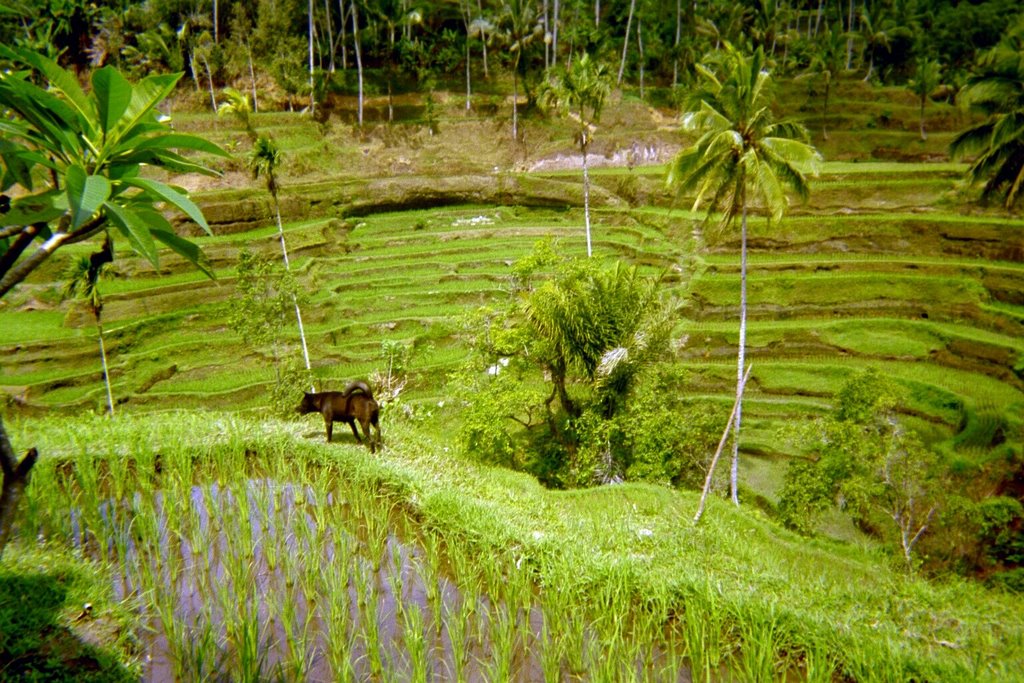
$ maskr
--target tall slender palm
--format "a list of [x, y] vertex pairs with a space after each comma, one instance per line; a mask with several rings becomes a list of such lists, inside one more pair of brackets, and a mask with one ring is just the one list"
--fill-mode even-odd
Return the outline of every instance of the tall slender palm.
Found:
[[512, 130], [513, 140], [518, 140], [518, 76], [523, 53], [532, 40], [542, 33], [536, 8], [531, 0], [504, 0], [502, 8], [501, 22], [504, 27], [506, 40], [513, 57], [512, 73], [513, 77], [513, 115]]
[[626, 26], [621, 59], [616, 82], [616, 86], [621, 86], [627, 55], [630, 32], [636, 7], [636, 0], [631, 0], [630, 3]]
[[605, 102], [611, 90], [610, 78], [607, 65], [591, 60], [587, 53], [583, 53], [580, 57], [573, 61], [568, 69], [562, 70], [546, 82], [541, 97], [542, 102], [565, 113], [576, 123], [575, 138], [582, 152], [584, 189], [585, 220], [588, 257], [592, 255], [591, 224], [589, 209], [589, 191], [588, 150], [593, 138], [593, 134]]
[[741, 270], [740, 319], [737, 382], [737, 409], [734, 416], [731, 480], [732, 499], [737, 504], [738, 457], [745, 355], [747, 304], [747, 220], [751, 199], [757, 198], [771, 220], [780, 220], [788, 206], [787, 187], [803, 199], [810, 193], [804, 173], [815, 170], [821, 156], [806, 142], [807, 132], [800, 124], [774, 120], [770, 107], [770, 75], [766, 68], [765, 52], [760, 48], [751, 56], [742, 55], [727, 43], [712, 66], [697, 65], [704, 84], [694, 93], [689, 110], [683, 117], [684, 131], [698, 137], [672, 161], [667, 182], [681, 193], [695, 193], [694, 209], [706, 202], [709, 212], [720, 207], [722, 225], [731, 225], [739, 216], [741, 231]]
[[883, 15], [879, 16], [877, 21], [873, 19], [866, 4], [860, 13], [860, 28], [859, 33], [864, 45], [863, 52], [867, 55], [868, 61], [866, 73], [863, 79], [865, 82], [869, 81], [874, 73], [874, 60], [876, 52], [890, 50], [890, 38], [891, 20]]
[[823, 35], [813, 43], [815, 51], [812, 55], [807, 76], [820, 75], [824, 82], [824, 88], [822, 112], [822, 132], [824, 140], [828, 141], [827, 120], [829, 112], [829, 104], [833, 83], [843, 70], [845, 62], [845, 47], [843, 34], [828, 27]]
[[101, 251], [89, 256], [84, 255], [71, 263], [67, 271], [65, 284], [62, 293], [65, 298], [75, 298], [85, 303], [93, 314], [97, 330], [103, 375], [106, 389], [108, 412], [113, 417], [114, 409], [101, 315], [103, 304], [99, 288], [99, 282], [113, 258], [110, 238], [108, 236]]
[[967, 129], [955, 136], [950, 145], [950, 153], [954, 158], [975, 157], [967, 173], [967, 179], [972, 183], [984, 181], [983, 198], [1002, 195], [1004, 206], [1009, 211], [1019, 202], [1024, 181], [1024, 57], [1024, 19], [1021, 19], [998, 44], [979, 59], [979, 72], [968, 81], [963, 94], [971, 109], [986, 116], [984, 121]]
[[919, 130], [920, 140], [924, 141], [928, 138], [925, 129], [925, 109], [929, 95], [940, 85], [942, 77], [942, 69], [939, 61], [921, 55], [916, 61], [915, 68], [911, 78], [907, 84], [908, 89], [917, 96], [919, 103]]
[[[290, 271], [290, 264], [285, 240], [278, 196], [278, 186], [275, 173], [276, 168], [280, 165], [281, 157], [280, 150], [270, 137], [263, 135], [257, 138], [250, 156], [249, 164], [254, 178], [265, 178], [268, 191], [271, 195], [275, 210], [277, 224], [285, 269]], [[293, 300], [306, 369], [310, 370], [311, 366], [301, 313], [297, 298], [293, 296]]]

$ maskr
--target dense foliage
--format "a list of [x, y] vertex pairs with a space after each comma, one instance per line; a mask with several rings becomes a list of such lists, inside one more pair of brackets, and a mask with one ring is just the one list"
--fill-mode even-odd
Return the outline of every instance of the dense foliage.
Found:
[[459, 377], [467, 415], [459, 436], [466, 452], [486, 461], [526, 469], [551, 486], [576, 486], [625, 479], [675, 483], [692, 482], [700, 478], [724, 416], [712, 409], [691, 406], [674, 392], [679, 379], [670, 365], [658, 362], [668, 357], [673, 306], [659, 294], [659, 281], [638, 275], [637, 269], [557, 256], [547, 241], [515, 264], [509, 299], [501, 307], [480, 309], [467, 327], [474, 331], [476, 353]]
[[353, 0], [310, 3], [300, 0], [221, 1], [211, 0], [45, 0], [41, 3], [14, 2], [11, 11], [0, 15], [0, 42], [42, 50], [78, 69], [112, 64], [135, 76], [186, 70], [198, 90], [208, 90], [213, 104], [214, 89], [233, 84], [251, 91], [256, 99], [267, 95], [265, 75], [273, 81], [273, 100], [289, 104], [315, 90], [361, 91], [364, 71], [369, 89], [386, 94], [429, 87], [440, 80], [452, 88], [464, 81], [468, 93], [473, 78], [493, 78], [495, 65], [515, 73], [514, 86], [518, 91], [520, 76], [529, 99], [543, 70], [585, 50], [601, 62], [618, 65], [619, 82], [673, 85], [689, 79], [702, 55], [728, 41], [746, 52], [761, 47], [777, 70], [793, 74], [811, 71], [835, 76], [838, 69], [891, 83], [907, 82], [922, 59], [939, 61], [947, 83], [959, 87], [970, 71], [978, 52], [992, 47], [1020, 11], [1015, 0], [964, 3], [951, 0], [767, 1], [680, 3], [669, 0], [542, 3], [536, 0], [445, 1]]

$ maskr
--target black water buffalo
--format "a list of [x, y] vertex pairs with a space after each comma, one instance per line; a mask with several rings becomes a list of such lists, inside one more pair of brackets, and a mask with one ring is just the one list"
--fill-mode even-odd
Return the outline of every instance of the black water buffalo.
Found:
[[[364, 437], [371, 452], [375, 452], [377, 445], [383, 446], [379, 422], [379, 406], [373, 397], [371, 389], [365, 382], [357, 381], [347, 385], [343, 392], [332, 391], [315, 393], [306, 392], [296, 410], [300, 414], [319, 412], [323, 417], [325, 422], [327, 442], [332, 442], [333, 424], [335, 420], [348, 423], [357, 441], [363, 443], [356, 428], [356, 420], [361, 424]], [[370, 430], [371, 426], [376, 429], [376, 441]]]

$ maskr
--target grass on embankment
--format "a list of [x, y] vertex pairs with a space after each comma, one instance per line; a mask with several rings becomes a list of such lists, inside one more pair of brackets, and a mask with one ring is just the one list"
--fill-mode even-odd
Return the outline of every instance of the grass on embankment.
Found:
[[114, 600], [112, 578], [101, 567], [72, 555], [66, 548], [38, 547], [28, 542], [11, 544], [5, 551], [0, 569], [0, 681], [96, 682], [137, 681], [140, 675], [136, 617], [127, 604]]
[[331, 463], [349, 485], [371, 484], [392, 491], [422, 524], [441, 533], [446, 541], [472, 545], [486, 555], [507, 558], [507, 571], [528, 571], [542, 591], [567, 591], [586, 610], [600, 610], [601, 596], [625, 593], [636, 610], [667, 603], [670, 623], [693, 625], [688, 631], [690, 660], [714, 648], [722, 662], [738, 671], [758, 647], [790, 669], [823, 665], [859, 681], [920, 680], [1009, 680], [1024, 668], [1024, 603], [1019, 597], [996, 593], [957, 579], [932, 583], [906, 575], [880, 548], [800, 537], [779, 527], [749, 506], [738, 509], [714, 497], [700, 526], [692, 523], [698, 495], [653, 485], [631, 484], [565, 492], [545, 490], [529, 476], [468, 461], [455, 453], [450, 434], [437, 435], [437, 426], [449, 422], [444, 414], [431, 416], [421, 411], [413, 423], [387, 413], [384, 422], [385, 452], [374, 455], [347, 443], [323, 445], [322, 424], [313, 416], [288, 423], [220, 413], [178, 413], [121, 416], [111, 421], [102, 418], [16, 419], [9, 424], [16, 447], [37, 446], [43, 456], [39, 468], [60, 457], [124, 457], [128, 454], [182, 452], [210, 458], [221, 452], [254, 452], [257, 457], [298, 458]]

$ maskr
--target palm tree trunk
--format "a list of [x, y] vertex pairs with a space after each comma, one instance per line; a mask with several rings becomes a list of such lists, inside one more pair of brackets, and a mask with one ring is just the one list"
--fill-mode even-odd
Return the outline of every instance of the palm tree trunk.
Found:
[[631, 26], [635, 10], [636, 0], [631, 0], [625, 35], [622, 55], [617, 80], [617, 86], [621, 86], [627, 54]]
[[[307, 370], [311, 370], [311, 366], [301, 313], [297, 300], [293, 293], [293, 300], [300, 337], [305, 365]], [[286, 270], [290, 270], [290, 264], [283, 231], [283, 227], [279, 203], [275, 192], [272, 196], [275, 208], [277, 224], [284, 262]], [[315, 391], [315, 387], [311, 387], [311, 391]]]
[[316, 104], [315, 99], [314, 68], [314, 33], [313, 10], [314, 12], [313, 0], [309, 0], [308, 5], [308, 51], [309, 73], [310, 101], [310, 111], [311, 115], [315, 115], [315, 108]]
[[258, 114], [258, 103], [253, 61], [249, 42], [246, 39], [245, 44], [250, 75], [252, 95], [253, 97], [253, 112]]
[[637, 38], [639, 58], [639, 76], [640, 98], [642, 102], [644, 99], [644, 50], [642, 36], [642, 19], [638, 19], [637, 34]]
[[829, 139], [827, 129], [827, 120], [828, 108], [831, 84], [831, 74], [826, 74], [825, 93], [824, 92], [823, 113], [822, 125], [823, 133], [823, 138], [826, 142]]
[[738, 506], [738, 465], [739, 447], [742, 411], [742, 399], [745, 387], [744, 371], [747, 309], [747, 209], [745, 201], [745, 188], [744, 186], [742, 201], [741, 236], [741, 280], [740, 303], [740, 319], [737, 373], [736, 405], [734, 418], [733, 441], [733, 448], [730, 478], [730, 488], [732, 501]]
[[105, 352], [104, 335], [99, 314], [95, 315], [96, 321], [103, 374], [106, 388], [109, 415], [113, 416], [114, 412], [111, 385], [108, 368], [107, 357]]
[[553, 63], [557, 63], [558, 59], [558, 40], [560, 17], [560, 4], [559, 0], [554, 0], [553, 5], [553, 17], [552, 40], [551, 49], [552, 47]]
[[588, 167], [587, 144], [582, 144], [583, 164], [584, 195], [586, 236], [587, 246], [587, 256], [592, 257], [591, 226], [589, 208], [589, 178]]
[[331, 18], [331, 14], [329, 6], [329, 0], [324, 0], [326, 26], [328, 37], [327, 43], [329, 47], [329, 69], [331, 73], [335, 73], [335, 56], [333, 32]]
[[920, 115], [919, 119], [920, 139], [922, 142], [927, 140], [927, 135], [925, 129], [925, 110], [927, 94], [922, 94], [920, 102]]
[[517, 107], [518, 97], [518, 66], [521, 49], [517, 53], [514, 61], [513, 70], [513, 111], [512, 136], [514, 141], [518, 141], [518, 111]]
[[357, 64], [358, 82], [358, 109], [357, 118], [359, 127], [362, 128], [363, 124], [363, 107], [364, 101], [363, 78], [363, 69], [359, 39], [358, 34], [358, 15], [355, 0], [352, 0], [352, 30], [354, 42], [354, 50]]
[[[714, 472], [728, 436], [732, 428], [734, 419], [740, 403], [740, 397], [737, 397], [723, 433], [715, 453], [709, 465], [703, 489], [698, 508], [694, 518], [694, 523], [699, 522], [704, 510], [707, 497], [710, 491]], [[752, 368], [752, 365], [747, 368], [743, 381], [744, 386]]]
[[550, 21], [548, 0], [542, 0], [541, 19], [541, 23], [544, 35], [544, 60], [545, 70], [549, 69], [552, 63], [551, 56], [551, 46], [547, 38], [550, 34]]
[[[485, 80], [489, 79], [488, 63], [487, 42], [486, 34], [485, 36], [483, 32], [481, 33], [482, 49], [483, 75]], [[482, 0], [477, 0], [479, 16], [484, 17], [483, 13]]]
[[203, 54], [202, 59], [207, 76], [212, 108], [215, 113], [218, 110], [212, 77], [212, 73], [208, 61]]
[[676, 50], [676, 54], [673, 58], [673, 75], [672, 86], [678, 85], [679, 65], [678, 52], [678, 48], [681, 41], [682, 17], [682, 0], [677, 0], [676, 9], [676, 18], [675, 37], [673, 46]]
[[347, 70], [348, 66], [347, 61], [347, 53], [346, 32], [345, 27], [347, 14], [344, 8], [344, 0], [338, 0], [340, 16], [339, 33], [339, 41], [341, 44], [342, 70]]
[[466, 110], [468, 113], [471, 109], [471, 66], [470, 59], [471, 55], [470, 48], [470, 40], [467, 26], [466, 51]]

